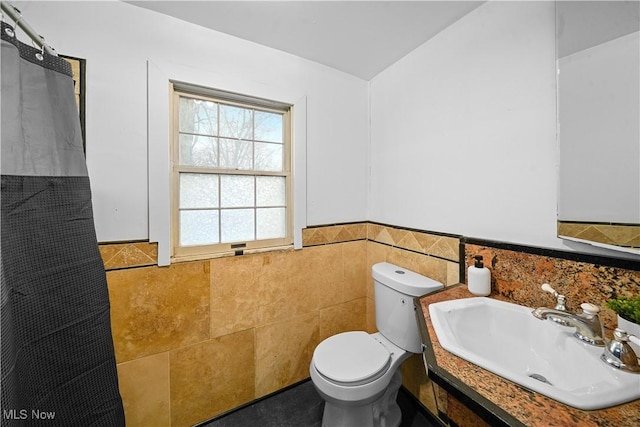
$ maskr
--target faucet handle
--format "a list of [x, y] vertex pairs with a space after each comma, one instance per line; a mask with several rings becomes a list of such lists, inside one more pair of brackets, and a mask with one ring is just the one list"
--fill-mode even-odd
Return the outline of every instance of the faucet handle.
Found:
[[[626, 331], [619, 327], [614, 330], [614, 340], [621, 341], [628, 341], [639, 346], [640, 346], [640, 337], [637, 336], [632, 334], [627, 333]], [[640, 355], [636, 357], [640, 358]]]
[[543, 291], [551, 293], [556, 299], [559, 294], [547, 283], [543, 283], [545, 284], [542, 284], [541, 288]]
[[[620, 328], [616, 328], [616, 331], [620, 331], [626, 335], [627, 340], [639, 346], [640, 346], [640, 337], [635, 336], [637, 335], [629, 334]], [[614, 330], [614, 334], [615, 336], [615, 332]]]
[[[565, 307], [566, 300], [565, 296], [561, 295], [551, 287], [548, 283], [544, 283], [540, 288], [544, 291], [550, 293], [556, 298], [556, 304], [554, 308], [556, 310], [564, 312], [567, 312], [566, 305]], [[569, 327], [573, 325], [564, 318], [552, 315], [549, 315], [548, 318], [554, 322], [560, 325]]]
[[599, 306], [589, 303], [583, 303], [582, 302], [581, 307], [584, 313], [585, 314], [589, 316], [594, 316], [598, 314], [600, 310]]
[[566, 297], [563, 295], [561, 295], [547, 283], [544, 283], [541, 287], [542, 290], [546, 292], [551, 293], [556, 299], [556, 304], [555, 309], [559, 310], [566, 311], [566, 307], [565, 305], [566, 301]]
[[640, 363], [638, 362], [638, 358], [633, 349], [629, 346], [628, 341], [635, 343], [640, 345], [640, 339], [634, 335], [631, 335], [622, 329], [616, 328], [614, 331], [612, 339], [605, 348], [605, 350], [601, 357], [602, 360], [609, 365], [627, 372], [636, 373], [640, 373]]

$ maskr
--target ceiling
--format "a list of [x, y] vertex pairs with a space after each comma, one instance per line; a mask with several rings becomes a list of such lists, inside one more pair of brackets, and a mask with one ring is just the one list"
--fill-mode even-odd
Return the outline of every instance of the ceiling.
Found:
[[558, 57], [561, 58], [582, 50], [601, 44], [640, 30], [640, 1], [636, 0], [618, 1], [561, 1], [556, 3]]
[[126, 1], [128, 3], [296, 55], [345, 72], [368, 81], [386, 68], [483, 3], [479, 1], [315, 1], [298, 0], [294, 1]]

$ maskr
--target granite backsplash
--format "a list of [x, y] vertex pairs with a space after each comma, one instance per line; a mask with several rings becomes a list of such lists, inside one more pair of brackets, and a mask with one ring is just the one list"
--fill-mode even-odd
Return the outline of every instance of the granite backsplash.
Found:
[[[492, 294], [497, 294], [517, 304], [528, 306], [533, 308], [543, 306], [554, 307], [555, 301], [552, 295], [541, 290], [542, 283], [548, 283], [560, 294], [565, 295], [567, 299], [566, 306], [569, 311], [580, 311], [580, 303], [589, 302], [601, 307], [601, 319], [609, 335], [616, 326], [616, 314], [605, 306], [607, 300], [621, 295], [632, 296], [640, 294], [640, 262], [621, 262], [612, 258], [588, 256], [582, 257], [578, 254], [549, 250], [545, 251], [533, 250], [529, 253], [526, 248], [504, 245], [481, 242], [465, 243], [465, 270], [473, 264], [474, 256], [482, 254], [485, 265], [491, 272]], [[460, 272], [466, 283], [466, 273]]]

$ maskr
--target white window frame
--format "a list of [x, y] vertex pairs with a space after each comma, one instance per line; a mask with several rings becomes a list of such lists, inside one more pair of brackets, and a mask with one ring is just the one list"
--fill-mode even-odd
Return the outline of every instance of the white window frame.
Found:
[[[292, 211], [291, 122], [291, 105], [287, 104], [209, 88], [205, 88], [181, 82], [171, 82], [172, 102], [171, 114], [172, 118], [171, 138], [172, 168], [172, 259], [176, 260], [233, 255], [262, 250], [277, 249], [291, 247], [293, 242], [292, 224]], [[180, 227], [180, 173], [210, 174], [220, 176], [224, 175], [247, 176], [275, 176], [285, 178], [285, 212], [286, 217], [285, 236], [281, 238], [261, 239], [193, 246], [180, 246]], [[222, 105], [229, 105], [259, 111], [272, 112], [282, 114], [283, 118], [283, 170], [276, 172], [267, 172], [263, 171], [185, 166], [179, 163], [179, 101], [181, 97], [213, 102]]]
[[293, 183], [293, 249], [302, 249], [302, 231], [307, 225], [307, 94], [296, 87], [284, 87], [275, 82], [271, 84], [241, 78], [236, 74], [229, 73], [224, 75], [210, 70], [204, 70], [171, 62], [147, 59], [147, 125], [148, 157], [147, 173], [148, 179], [148, 212], [149, 242], [157, 244], [157, 262], [159, 266], [171, 265], [171, 182], [170, 145], [171, 132], [169, 120], [171, 99], [170, 81], [182, 81], [197, 82], [204, 87], [219, 87], [234, 93], [249, 93], [265, 99], [276, 99], [291, 104], [292, 139], [291, 143]]

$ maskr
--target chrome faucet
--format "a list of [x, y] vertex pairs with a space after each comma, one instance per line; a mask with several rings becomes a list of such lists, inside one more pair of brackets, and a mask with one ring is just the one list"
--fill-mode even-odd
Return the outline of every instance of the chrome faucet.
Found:
[[613, 335], [613, 339], [608, 344], [605, 348], [604, 352], [601, 356], [601, 360], [602, 360], [609, 365], [626, 372], [636, 373], [640, 373], [640, 366], [638, 358], [633, 349], [628, 343], [628, 341], [632, 341], [636, 344], [640, 345], [640, 338], [627, 334], [627, 332], [619, 328], [616, 328]]
[[551, 308], [541, 307], [532, 311], [533, 316], [542, 320], [554, 318], [562, 319], [567, 326], [572, 326], [576, 328], [573, 336], [589, 344], [600, 347], [605, 346], [603, 327], [598, 315], [600, 310], [598, 306], [588, 303], [583, 303], [581, 306], [583, 313], [572, 313]]
[[[556, 304], [555, 309], [560, 311], [567, 312], [566, 305], [566, 297], [560, 294], [547, 283], [544, 283], [541, 287], [542, 290], [546, 292], [551, 293], [556, 300]], [[552, 315], [548, 315], [548, 319], [554, 322], [563, 326], [571, 327], [572, 325], [566, 320], [562, 318], [556, 317]]]

